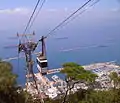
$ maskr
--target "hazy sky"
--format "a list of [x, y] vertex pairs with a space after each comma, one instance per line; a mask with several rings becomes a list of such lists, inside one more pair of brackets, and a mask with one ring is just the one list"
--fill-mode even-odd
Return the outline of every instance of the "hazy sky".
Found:
[[[33, 7], [37, 1], [38, 0], [9, 0], [11, 1], [7, 0], [1, 0], [0, 2], [0, 6], [1, 8], [0, 9], [16, 8], [23, 7], [28, 7], [33, 8]], [[85, 1], [86, 0], [45, 0], [47, 1], [46, 6], [48, 8], [56, 8], [69, 7], [67, 8], [72, 7], [74, 6], [74, 7], [81, 4], [81, 3]], [[111, 7], [109, 8], [114, 7], [118, 6], [118, 4], [119, 0], [101, 0], [101, 5], [99, 6], [103, 7], [107, 7], [105, 8]]]
[[[0, 3], [0, 31], [12, 30], [21, 32], [25, 27], [26, 23], [27, 23], [33, 9], [37, 1], [38, 0], [1, 0]], [[33, 28], [34, 29], [45, 29], [45, 27], [48, 31], [58, 24], [61, 21], [71, 13], [79, 7], [85, 2], [88, 0], [46, 0], [46, 2], [34, 25]], [[100, 2], [90, 9], [91, 13], [85, 13], [81, 18], [82, 21], [88, 20], [88, 22], [90, 18], [94, 18], [92, 19], [98, 21], [102, 20], [98, 18], [101, 18], [105, 20], [110, 18], [119, 17], [120, 0], [100, 0]], [[76, 21], [81, 19], [79, 18], [76, 20], [74, 21], [78, 22], [79, 21]], [[45, 34], [47, 32], [46, 30]], [[116, 12], [118, 13], [113, 13]], [[84, 21], [83, 23], [85, 23]]]

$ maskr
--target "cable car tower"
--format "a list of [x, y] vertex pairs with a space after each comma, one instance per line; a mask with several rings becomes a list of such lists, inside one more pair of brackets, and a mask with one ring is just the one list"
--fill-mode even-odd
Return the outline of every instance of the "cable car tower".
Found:
[[[34, 82], [35, 87], [37, 90], [38, 92], [38, 88], [37, 85], [36, 80], [33, 69], [33, 63], [34, 63], [32, 59], [32, 54], [35, 50], [37, 46], [37, 44], [36, 43], [32, 41], [28, 41], [24, 43], [20, 43], [22, 42], [20, 40], [18, 47], [18, 53], [24, 52], [25, 55], [26, 65], [27, 74], [26, 72], [27, 76], [26, 81], [28, 86], [28, 81], [29, 83], [31, 78], [32, 76], [32, 79]], [[33, 75], [31, 76], [29, 75]], [[34, 36], [34, 33], [33, 34]]]
[[[33, 69], [34, 62], [32, 58], [32, 55], [36, 49], [40, 41], [42, 44], [42, 52], [40, 52], [37, 56], [37, 67], [40, 73], [43, 75], [47, 74], [47, 70], [48, 64], [47, 66], [48, 62], [47, 64], [46, 54], [45, 41], [44, 42], [45, 37], [43, 35], [40, 40], [37, 42], [33, 42], [35, 41], [28, 40], [24, 43], [21, 43], [21, 41], [19, 42], [18, 49], [18, 53], [24, 52], [23, 53], [25, 54], [26, 66], [26, 89], [30, 87], [29, 86], [35, 87], [33, 88], [36, 89], [38, 95], [36, 96], [39, 98], [41, 98], [42, 102], [43, 103], [43, 100], [40, 89], [39, 87], [40, 87], [38, 84], [38, 82]], [[34, 35], [35, 35], [34, 31], [33, 34]]]

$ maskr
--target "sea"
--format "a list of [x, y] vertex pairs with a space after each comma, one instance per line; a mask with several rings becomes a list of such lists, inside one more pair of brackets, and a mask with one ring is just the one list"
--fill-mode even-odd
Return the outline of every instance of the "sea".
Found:
[[[81, 65], [84, 65], [94, 63], [102, 62], [115, 61], [119, 64], [120, 62], [120, 21], [116, 21], [112, 22], [107, 21], [106, 23], [102, 22], [102, 23], [91, 24], [81, 25], [78, 23], [76, 24], [74, 23], [66, 27], [61, 28], [48, 37], [45, 41], [46, 43], [46, 50], [48, 62], [48, 69], [52, 69], [62, 67], [63, 64], [67, 62], [75, 62]], [[0, 45], [0, 58], [4, 59], [7, 58], [11, 57], [18, 56], [18, 52], [16, 47], [15, 47], [18, 43], [18, 39], [14, 39], [8, 38], [12, 36], [9, 34], [15, 34], [16, 31], [8, 30], [1, 30], [0, 32], [1, 36]], [[17, 74], [18, 76], [17, 80], [18, 84], [23, 85], [24, 85], [25, 81], [26, 81], [25, 77], [26, 71], [26, 65], [25, 60], [26, 59], [22, 58], [18, 60], [13, 60], [9, 62], [13, 65], [13, 73]], [[39, 39], [47, 28], [43, 31], [39, 29], [36, 30], [36, 34], [34, 39], [35, 41], [39, 40]], [[36, 65], [36, 55], [33, 54], [34, 66], [34, 71], [37, 72]], [[35, 52], [40, 52], [41, 50], [41, 44], [40, 44]], [[5, 48], [5, 46], [12, 46], [9, 48]], [[24, 53], [19, 54], [24, 56]]]

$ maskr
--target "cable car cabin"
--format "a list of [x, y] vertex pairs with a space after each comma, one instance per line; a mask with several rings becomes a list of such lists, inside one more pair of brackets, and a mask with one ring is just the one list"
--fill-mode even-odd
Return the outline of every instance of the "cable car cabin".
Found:
[[42, 75], [46, 75], [47, 74], [48, 64], [47, 59], [43, 56], [37, 56], [37, 60], [36, 58], [37, 63], [37, 67], [39, 71], [40, 71]]

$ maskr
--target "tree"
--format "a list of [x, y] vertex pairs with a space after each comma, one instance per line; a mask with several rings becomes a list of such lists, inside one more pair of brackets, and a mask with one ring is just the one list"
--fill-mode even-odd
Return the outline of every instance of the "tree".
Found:
[[117, 96], [116, 95], [117, 91], [116, 93], [116, 89], [120, 84], [120, 78], [116, 72], [111, 72], [109, 76], [111, 80], [111, 83], [113, 83], [113, 92], [114, 90], [113, 95], [114, 93], [113, 97], [114, 97], [113, 103], [116, 103], [116, 98]]
[[33, 100], [33, 99], [30, 94], [26, 93], [28, 92], [23, 91], [22, 87], [18, 86], [16, 81], [17, 75], [13, 74], [12, 71], [12, 65], [10, 63], [6, 62], [0, 61], [0, 103], [34, 103]]
[[113, 81], [113, 87], [115, 90], [117, 86], [118, 87], [120, 84], [120, 78], [116, 72], [111, 72], [109, 76], [111, 80], [112, 83]]
[[0, 90], [5, 89], [3, 90], [7, 89], [6, 90], [11, 87], [15, 85], [16, 85], [16, 79], [17, 75], [13, 74], [12, 71], [12, 65], [10, 63], [6, 62], [4, 62], [0, 61]]
[[89, 83], [89, 84], [94, 82], [96, 77], [97, 77], [97, 75], [92, 73], [92, 72], [86, 70], [81, 66], [78, 64], [70, 62], [71, 63], [67, 63], [63, 64], [63, 68], [65, 69], [61, 70], [62, 73], [66, 74], [67, 89], [65, 94], [64, 97], [63, 103], [67, 102], [66, 101], [67, 96], [70, 90], [71, 92], [71, 89], [73, 89], [75, 84], [81, 82], [85, 82]]

